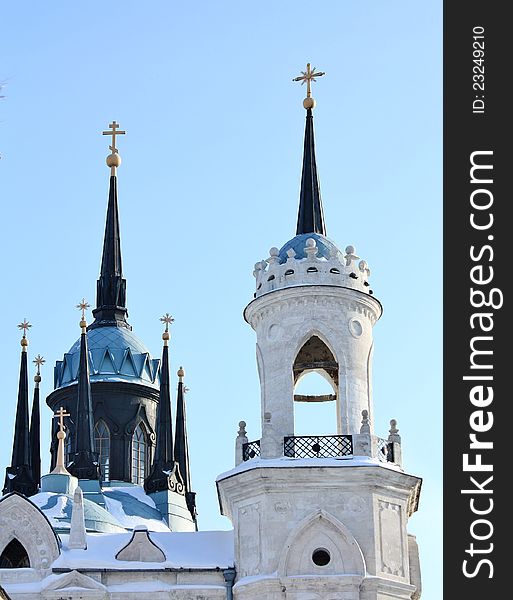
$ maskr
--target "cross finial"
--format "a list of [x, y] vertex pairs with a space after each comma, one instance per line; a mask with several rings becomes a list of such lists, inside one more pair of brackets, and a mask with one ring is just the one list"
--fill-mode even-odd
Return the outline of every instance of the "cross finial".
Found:
[[59, 420], [59, 430], [60, 432], [64, 432], [64, 417], [68, 417], [72, 415], [68, 414], [65, 409], [61, 406], [57, 412], [53, 415], [53, 418], [58, 418]]
[[26, 320], [28, 319], [25, 318], [22, 323], [18, 324], [17, 327], [21, 330], [23, 330], [23, 336], [25, 339], [28, 329], [29, 329], [33, 326]]
[[173, 323], [175, 319], [168, 313], [167, 313], [162, 317], [161, 316], [160, 321], [165, 324], [165, 332], [168, 332], [169, 330], [169, 325]]
[[320, 71], [316, 71], [315, 66], [312, 70], [310, 63], [307, 63], [306, 71], [301, 71], [301, 75], [294, 78], [292, 81], [297, 82], [301, 81], [301, 85], [307, 84], [307, 96], [303, 104], [306, 109], [315, 107], [315, 101], [311, 97], [311, 83], [316, 81], [316, 78], [323, 76], [327, 73]]
[[76, 306], [76, 308], [82, 311], [82, 320], [85, 320], [85, 313], [88, 308], [90, 308], [90, 304], [83, 298], [81, 302], [79, 302]]
[[113, 154], [117, 154], [118, 150], [116, 147], [116, 135], [125, 135], [126, 131], [122, 130], [118, 130], [119, 124], [114, 120], [109, 126], [110, 130], [101, 132], [104, 135], [110, 135], [112, 138], [112, 143], [109, 148]]
[[40, 375], [40, 368], [46, 361], [39, 353], [33, 361], [37, 368], [37, 375]]

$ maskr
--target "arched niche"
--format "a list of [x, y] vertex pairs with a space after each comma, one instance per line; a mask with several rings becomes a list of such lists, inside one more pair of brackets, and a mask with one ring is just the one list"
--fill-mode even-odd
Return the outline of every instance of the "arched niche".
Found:
[[24, 546], [19, 541], [17, 538], [13, 538], [4, 549], [0, 555], [0, 569], [11, 568], [30, 568], [30, 560], [27, 552]]
[[359, 575], [363, 577], [365, 573], [365, 563], [362, 552], [358, 543], [346, 526], [330, 514], [321, 510], [308, 517], [296, 527], [287, 540], [279, 564], [279, 576], [284, 577], [298, 576], [343, 575]]
[[304, 377], [310, 373], [317, 373], [323, 377], [331, 386], [333, 393], [331, 394], [309, 395], [307, 396], [295, 394], [293, 399], [298, 402], [314, 402], [333, 401], [337, 399], [337, 392], [339, 385], [339, 365], [332, 351], [319, 335], [312, 334], [305, 341], [297, 353], [293, 365], [294, 387]]
[[8, 554], [15, 549], [20, 550], [18, 543], [27, 554], [29, 566], [34, 569], [41, 570], [50, 568], [52, 563], [57, 559], [60, 553], [58, 539], [47, 518], [28, 498], [16, 493], [11, 493], [0, 499], [0, 555], [16, 557], [16, 554]]

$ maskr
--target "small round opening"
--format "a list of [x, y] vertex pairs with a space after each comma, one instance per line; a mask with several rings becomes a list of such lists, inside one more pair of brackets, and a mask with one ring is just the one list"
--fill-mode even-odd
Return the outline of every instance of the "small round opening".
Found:
[[312, 556], [312, 560], [316, 566], [324, 566], [328, 565], [331, 559], [330, 553], [326, 549], [318, 548], [313, 552]]

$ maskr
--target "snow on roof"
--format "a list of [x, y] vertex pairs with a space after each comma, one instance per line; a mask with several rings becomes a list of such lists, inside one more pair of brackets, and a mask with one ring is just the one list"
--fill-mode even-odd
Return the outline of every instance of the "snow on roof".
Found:
[[150, 538], [164, 553], [167, 559], [163, 562], [156, 562], [118, 561], [115, 557], [120, 550], [126, 546], [132, 537], [132, 533], [123, 533], [105, 534], [87, 533], [87, 550], [73, 549], [68, 549], [69, 535], [60, 535], [62, 543], [61, 554], [52, 565], [52, 569], [100, 569], [133, 570], [137, 569], [152, 570], [177, 569], [224, 569], [234, 566], [234, 549], [233, 530], [226, 531], [168, 532], [150, 532]]
[[358, 456], [354, 457], [309, 458], [295, 458], [283, 457], [270, 459], [256, 458], [243, 462], [234, 468], [217, 476], [216, 481], [222, 480], [242, 472], [248, 471], [257, 468], [288, 468], [293, 467], [297, 468], [330, 467], [380, 467], [402, 472], [402, 468], [393, 463], [387, 462], [382, 462], [378, 459], [365, 456]]

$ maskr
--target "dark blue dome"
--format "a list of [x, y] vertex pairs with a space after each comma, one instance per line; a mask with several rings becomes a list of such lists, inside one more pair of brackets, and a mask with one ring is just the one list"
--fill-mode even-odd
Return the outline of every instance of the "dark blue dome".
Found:
[[288, 258], [287, 253], [288, 249], [293, 249], [295, 252], [295, 259], [302, 259], [307, 257], [306, 253], [305, 253], [306, 241], [311, 238], [315, 240], [318, 249], [317, 258], [323, 258], [327, 259], [336, 257], [337, 256], [342, 263], [343, 259], [343, 256], [336, 245], [326, 237], [320, 234], [314, 233], [304, 233], [296, 236], [287, 242], [279, 251], [279, 256], [280, 264], [285, 263]]

